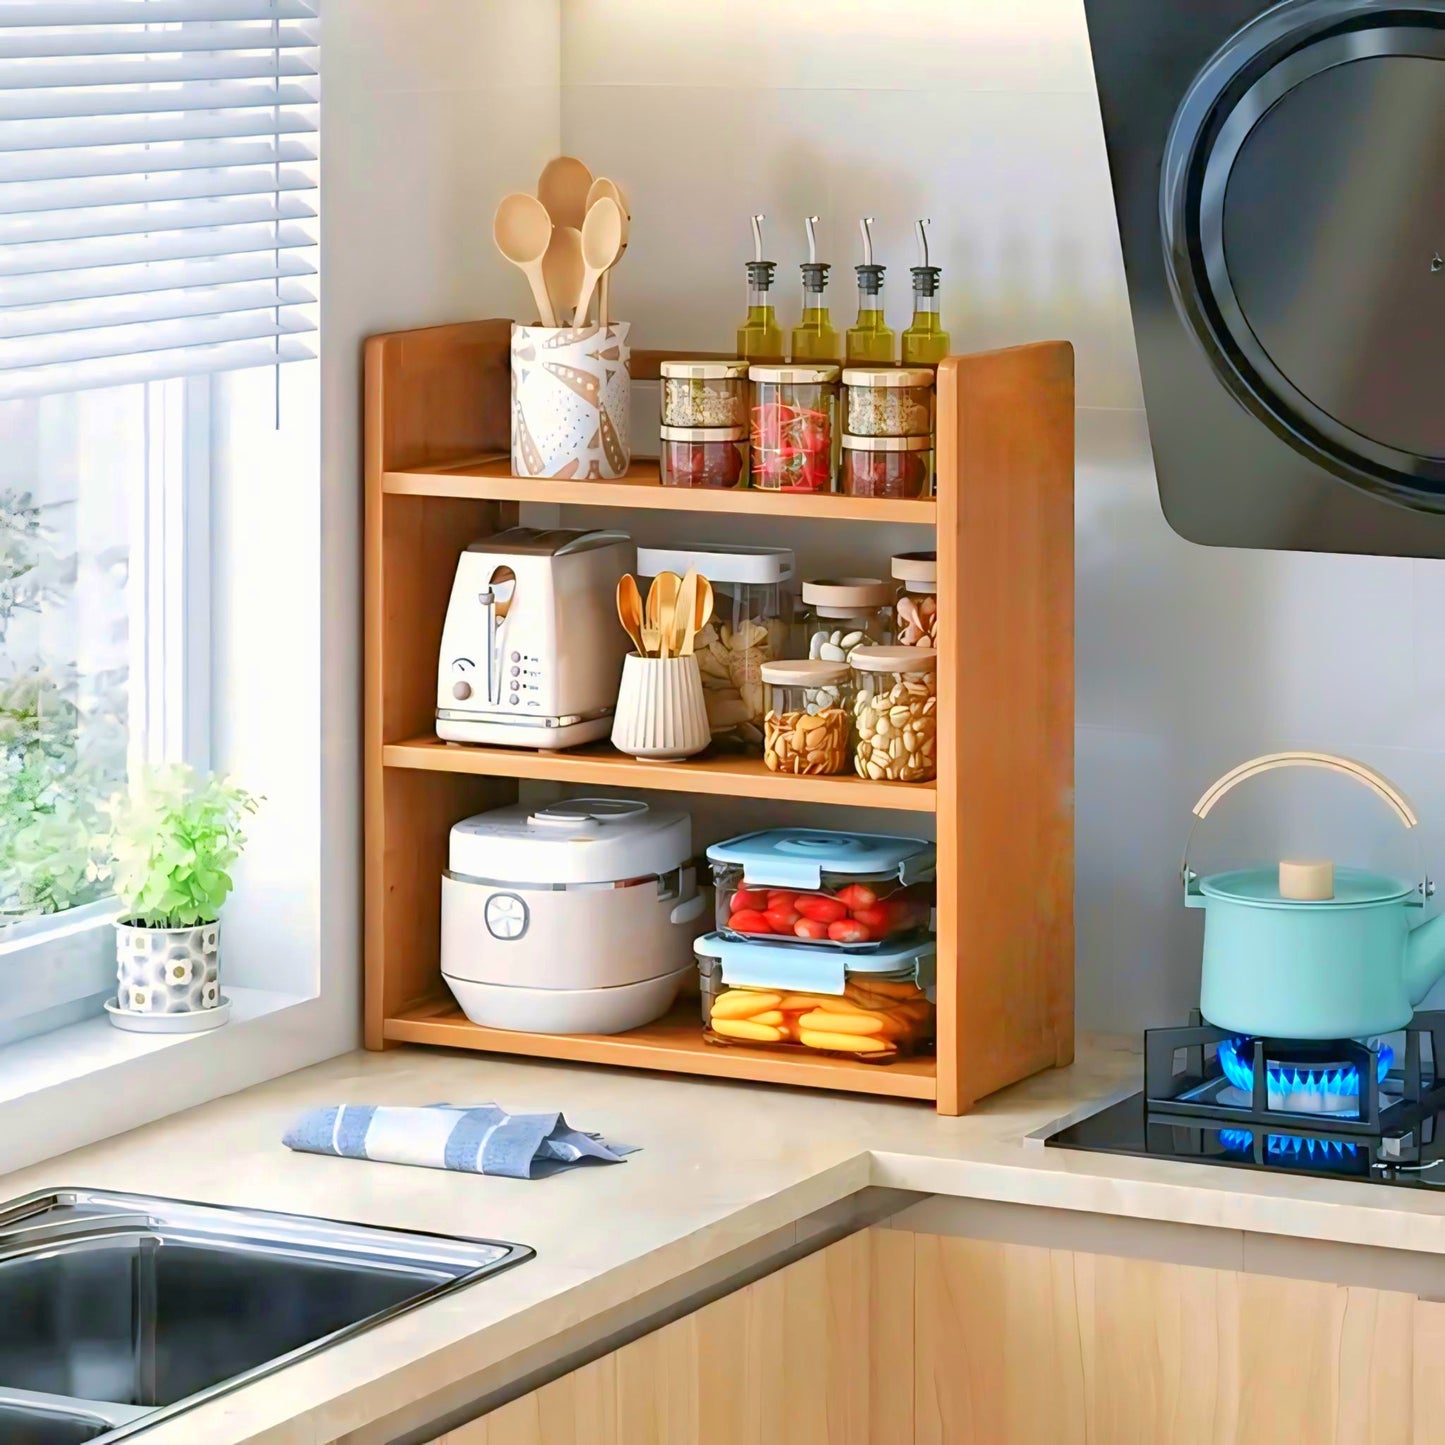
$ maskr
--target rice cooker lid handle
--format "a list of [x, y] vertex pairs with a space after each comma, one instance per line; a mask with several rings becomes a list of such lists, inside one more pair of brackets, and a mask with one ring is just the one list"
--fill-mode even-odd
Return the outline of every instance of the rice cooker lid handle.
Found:
[[644, 817], [650, 811], [648, 803], [638, 800], [600, 798], [588, 799], [584, 798], [552, 803], [538, 809], [528, 817], [529, 825], [565, 829], [574, 833], [580, 829], [589, 831], [600, 830], [605, 824]]
[[1188, 858], [1196, 827], [1225, 795], [1240, 783], [1269, 771], [1290, 767], [1310, 767], [1338, 773], [1363, 784], [1384, 801], [1416, 839], [1417, 870], [1422, 880], [1418, 886], [1422, 899], [1430, 898], [1436, 886], [1419, 865], [1418, 816], [1402, 792], [1380, 773], [1359, 761], [1332, 754], [1309, 751], [1293, 751], [1260, 756], [1237, 765], [1212, 783], [1192, 808], [1193, 820], [1186, 840], [1180, 874], [1187, 902], [1200, 896], [1197, 876], [1189, 867]]

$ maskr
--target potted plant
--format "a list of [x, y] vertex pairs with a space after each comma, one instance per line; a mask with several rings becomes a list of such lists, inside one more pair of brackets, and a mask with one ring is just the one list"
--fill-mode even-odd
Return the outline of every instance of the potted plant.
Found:
[[116, 924], [118, 993], [111, 1020], [125, 1028], [139, 1016], [203, 1014], [219, 1008], [219, 911], [234, 885], [229, 871], [245, 845], [241, 822], [258, 808], [258, 800], [232, 782], [213, 775], [199, 776], [189, 767], [176, 765], [146, 770], [109, 803], [113, 890], [123, 910]]

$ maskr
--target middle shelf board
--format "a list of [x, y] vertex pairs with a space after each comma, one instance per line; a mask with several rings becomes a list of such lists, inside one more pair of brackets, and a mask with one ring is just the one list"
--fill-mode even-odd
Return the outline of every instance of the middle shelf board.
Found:
[[662, 486], [656, 459], [636, 458], [624, 479], [612, 482], [513, 477], [508, 457], [478, 457], [452, 464], [384, 474], [383, 491], [393, 494], [568, 505], [790, 517], [935, 526], [937, 505], [932, 499], [888, 499], [829, 494], [796, 494], [747, 489], [737, 490]]
[[769, 772], [761, 759], [724, 754], [674, 762], [638, 761], [603, 743], [556, 752], [449, 743], [432, 736], [383, 745], [383, 763], [387, 767], [554, 781], [561, 783], [722, 795], [930, 813], [937, 811], [937, 792], [934, 784], [875, 781], [848, 775], [814, 777]]

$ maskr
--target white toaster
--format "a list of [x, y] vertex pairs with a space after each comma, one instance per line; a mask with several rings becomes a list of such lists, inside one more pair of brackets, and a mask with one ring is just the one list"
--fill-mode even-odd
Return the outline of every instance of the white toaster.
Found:
[[443, 740], [558, 750], [608, 736], [629, 641], [616, 616], [616, 583], [635, 566], [635, 550], [626, 532], [516, 527], [472, 543], [459, 559], [442, 634], [438, 672], [436, 730]]

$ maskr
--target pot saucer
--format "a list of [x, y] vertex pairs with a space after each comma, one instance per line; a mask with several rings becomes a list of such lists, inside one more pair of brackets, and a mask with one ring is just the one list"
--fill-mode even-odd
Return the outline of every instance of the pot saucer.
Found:
[[114, 999], [105, 999], [105, 1008], [113, 1025], [126, 1031], [151, 1034], [180, 1034], [205, 1032], [221, 1027], [230, 1019], [231, 1001], [224, 994], [216, 1007], [210, 1009], [177, 1013], [148, 1013], [122, 1010]]

